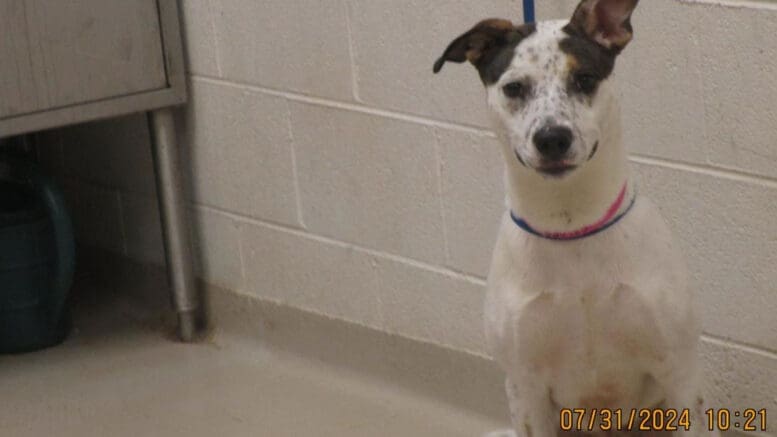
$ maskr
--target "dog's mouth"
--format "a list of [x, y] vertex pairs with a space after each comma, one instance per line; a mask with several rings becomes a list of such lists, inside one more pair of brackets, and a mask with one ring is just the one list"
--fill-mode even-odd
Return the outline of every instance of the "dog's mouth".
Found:
[[537, 165], [528, 165], [526, 161], [521, 156], [517, 151], [514, 151], [516, 157], [523, 166], [528, 168], [532, 168], [539, 173], [546, 176], [558, 178], [565, 176], [567, 174], [572, 172], [578, 168], [578, 166], [571, 164], [567, 161], [544, 161]]
[[538, 172], [544, 175], [554, 177], [561, 177], [575, 170], [578, 167], [563, 161], [558, 162], [549, 162], [543, 163], [539, 166], [535, 168]]

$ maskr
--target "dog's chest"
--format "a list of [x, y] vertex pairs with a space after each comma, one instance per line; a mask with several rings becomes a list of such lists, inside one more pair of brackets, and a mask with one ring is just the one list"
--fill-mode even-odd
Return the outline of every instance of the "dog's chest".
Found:
[[526, 367], [539, 377], [545, 378], [552, 389], [552, 397], [562, 408], [589, 408], [606, 406], [616, 408], [641, 403], [647, 383], [644, 364], [665, 359], [666, 347], [661, 336], [657, 317], [636, 291], [622, 285], [610, 290], [583, 290], [573, 295], [560, 296], [549, 293], [539, 294], [524, 306], [515, 319], [517, 355]]
[[655, 400], [654, 385], [647, 375], [649, 366], [665, 359], [670, 347], [665, 332], [680, 332], [674, 324], [681, 318], [689, 304], [682, 263], [678, 261], [679, 255], [666, 242], [670, 238], [662, 228], [649, 229], [641, 222], [628, 223], [641, 215], [639, 211], [606, 238], [581, 244], [563, 245], [541, 242], [536, 246], [526, 241], [534, 241], [505, 228], [496, 249], [489, 281], [489, 291], [485, 314], [487, 338], [493, 355], [507, 370], [514, 369], [544, 379], [551, 390], [554, 401], [563, 407], [576, 408], [611, 406], [617, 408], [638, 407]]

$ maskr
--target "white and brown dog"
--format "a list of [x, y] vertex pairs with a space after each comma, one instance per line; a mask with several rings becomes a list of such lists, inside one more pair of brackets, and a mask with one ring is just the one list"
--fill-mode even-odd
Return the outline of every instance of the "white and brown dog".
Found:
[[617, 57], [632, 38], [631, 16], [639, 0], [582, 0], [570, 20], [517, 25], [503, 19], [486, 19], [452, 42], [433, 69], [438, 73], [445, 62], [472, 62], [487, 90], [487, 100], [506, 160], [507, 211], [501, 226], [488, 281], [485, 323], [490, 350], [507, 374], [507, 390], [515, 434], [527, 437], [550, 437], [568, 429], [589, 434], [640, 434], [677, 429], [695, 435], [707, 433], [696, 356], [700, 330], [686, 278], [686, 268], [670, 232], [655, 206], [638, 194], [632, 181], [621, 133], [620, 112], [611, 78]]

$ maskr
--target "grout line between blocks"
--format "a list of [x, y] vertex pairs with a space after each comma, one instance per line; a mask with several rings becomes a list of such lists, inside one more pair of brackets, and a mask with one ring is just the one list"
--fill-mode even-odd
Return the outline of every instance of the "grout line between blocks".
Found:
[[360, 96], [359, 83], [359, 70], [356, 58], [356, 54], [354, 42], [350, 10], [350, 3], [346, 0], [342, 0], [345, 16], [350, 59], [351, 65], [351, 71], [352, 91], [353, 97], [356, 102], [363, 103]]
[[662, 158], [658, 158], [637, 154], [632, 154], [630, 158], [632, 162], [646, 165], [655, 166], [676, 170], [705, 175], [728, 180], [762, 186], [774, 189], [777, 189], [777, 179], [770, 178], [765, 176], [755, 175], [731, 169], [724, 169], [714, 166], [698, 164], [691, 164], [679, 161]]
[[223, 77], [223, 72], [222, 67], [221, 56], [219, 46], [218, 26], [216, 26], [215, 21], [214, 9], [212, 3], [208, 1], [208, 12], [211, 30], [213, 35], [214, 52], [215, 56], [216, 64], [216, 69], [218, 76]]
[[400, 263], [434, 273], [460, 280], [479, 286], [485, 286], [486, 282], [484, 278], [458, 272], [448, 268], [435, 265], [398, 255], [388, 253], [316, 234], [287, 225], [270, 222], [264, 220], [246, 217], [196, 202], [193, 206], [206, 212], [215, 213], [242, 223], [271, 229], [317, 242], [355, 251], [371, 256]]
[[770, 360], [777, 362], [777, 352], [769, 350], [759, 346], [750, 345], [739, 341], [727, 339], [725, 338], [709, 334], [701, 335], [703, 340], [709, 343], [724, 347], [731, 348], [761, 356]]
[[239, 291], [245, 292], [248, 287], [248, 282], [246, 273], [245, 260], [245, 249], [243, 239], [243, 224], [235, 220], [237, 236], [237, 241], [238, 257], [240, 264], [240, 276], [241, 274]]
[[374, 108], [359, 104], [338, 101], [291, 92], [278, 90], [249, 84], [241, 83], [200, 75], [192, 75], [192, 80], [196, 81], [240, 89], [253, 91], [272, 96], [285, 98], [291, 101], [344, 110], [382, 117], [429, 126], [495, 138], [495, 134], [489, 130], [481, 127], [463, 125], [400, 112]]
[[443, 146], [438, 128], [433, 130], [435, 141], [435, 150], [437, 162], [436, 168], [437, 172], [437, 180], [438, 198], [443, 234], [443, 247], [445, 264], [450, 266], [450, 247], [448, 235], [448, 226], [446, 218], [444, 196], [444, 186], [443, 177], [444, 171]]
[[777, 5], [764, 0], [678, 0], [681, 3], [697, 6], [706, 6], [710, 5], [715, 6], [736, 9], [747, 9], [768, 10], [773, 11], [777, 10]]
[[293, 128], [291, 109], [288, 100], [284, 99], [284, 103], [286, 112], [288, 134], [290, 141], [290, 148], [292, 164], [292, 175], [296, 201], [297, 217], [298, 225], [303, 229], [308, 229], [304, 221], [302, 200], [299, 179], [299, 175], [296, 151], [296, 143]]

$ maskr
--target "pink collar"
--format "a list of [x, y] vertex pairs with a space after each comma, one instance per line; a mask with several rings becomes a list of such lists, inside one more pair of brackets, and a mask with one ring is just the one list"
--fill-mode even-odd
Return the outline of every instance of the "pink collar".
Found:
[[627, 191], [628, 183], [625, 183], [617, 198], [601, 219], [594, 223], [577, 230], [568, 232], [541, 232], [536, 230], [524, 220], [520, 218], [511, 211], [511, 218], [520, 228], [533, 235], [546, 239], [563, 241], [576, 240], [588, 237], [599, 233], [614, 225], [627, 215], [635, 204], [636, 198], [635, 195], [628, 207], [620, 214], [618, 214], [624, 203]]

